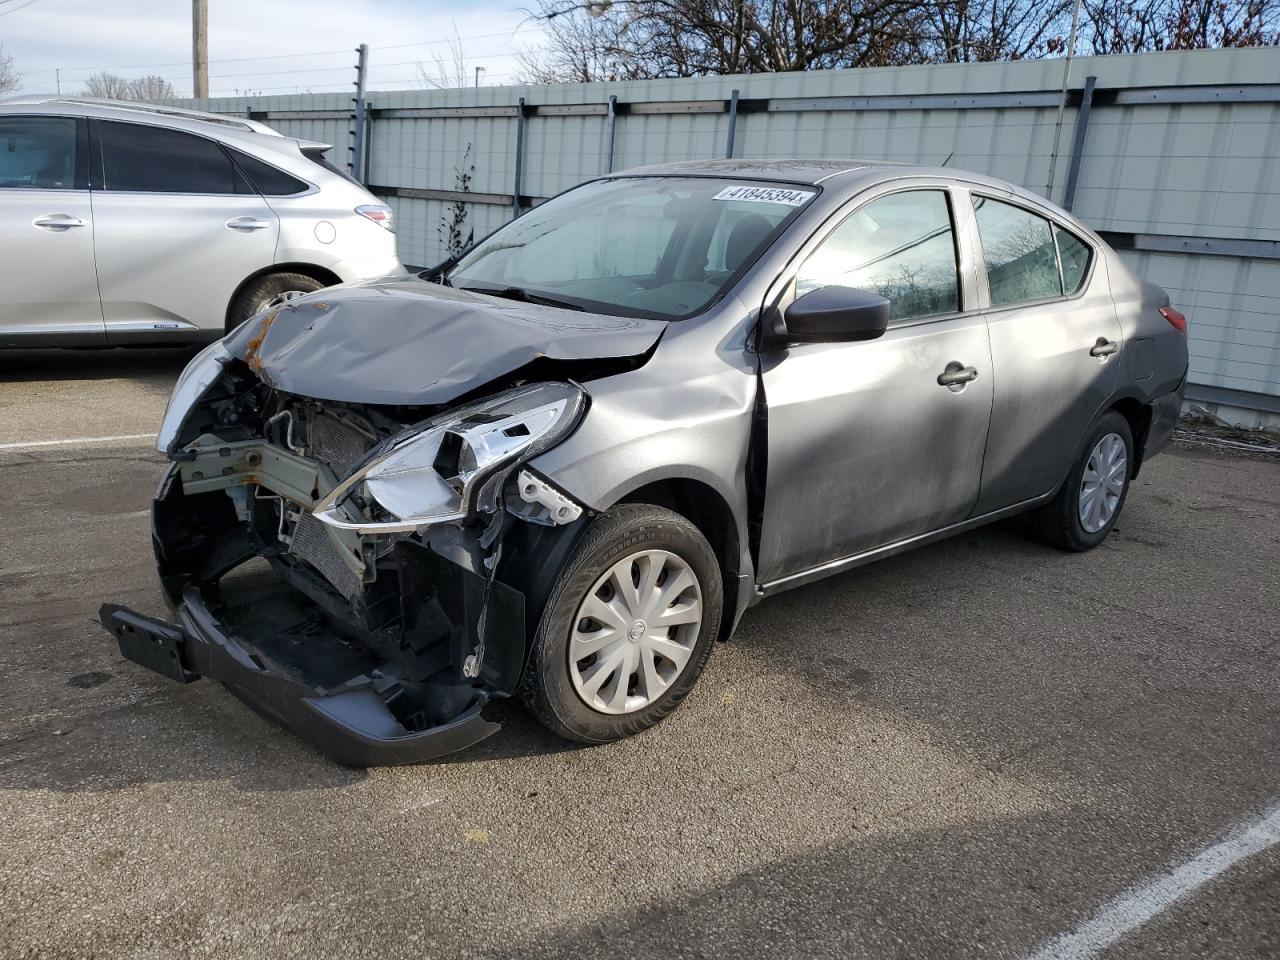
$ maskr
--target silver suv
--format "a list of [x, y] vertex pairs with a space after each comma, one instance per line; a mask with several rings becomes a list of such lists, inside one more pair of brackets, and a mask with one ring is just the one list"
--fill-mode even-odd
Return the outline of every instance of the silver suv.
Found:
[[208, 339], [221, 335], [264, 308], [331, 284], [404, 272], [397, 257], [391, 210], [323, 157], [328, 145], [290, 139], [254, 121], [179, 109], [110, 101], [27, 96], [0, 101], [0, 262], [5, 266], [0, 298], [0, 347], [47, 345], [90, 346]]

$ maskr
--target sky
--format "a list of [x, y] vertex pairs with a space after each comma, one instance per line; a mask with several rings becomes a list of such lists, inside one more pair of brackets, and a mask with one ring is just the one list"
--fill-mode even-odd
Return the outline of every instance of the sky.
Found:
[[[521, 9], [529, 0], [475, 0], [466, 4], [404, 0], [209, 0], [209, 86], [211, 95], [280, 94], [350, 90], [355, 77], [356, 45], [370, 45], [369, 87], [372, 91], [422, 88], [416, 63], [433, 70], [436, 57], [449, 57], [446, 39], [457, 34], [462, 40], [468, 84], [474, 81], [474, 67], [482, 66], [481, 84], [514, 83], [517, 50], [540, 45], [540, 29]], [[0, 46], [22, 76], [21, 93], [55, 93], [59, 68], [62, 94], [81, 94], [86, 77], [101, 68], [128, 77], [154, 73], [170, 80], [180, 97], [192, 95], [190, 0], [0, 0]]]

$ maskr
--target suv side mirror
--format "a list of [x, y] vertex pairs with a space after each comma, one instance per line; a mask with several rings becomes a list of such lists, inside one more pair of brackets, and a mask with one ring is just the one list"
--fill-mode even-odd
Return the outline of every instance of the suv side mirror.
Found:
[[785, 338], [795, 342], [845, 342], [869, 340], [880, 337], [886, 331], [890, 318], [890, 301], [883, 297], [862, 289], [833, 285], [813, 290], [795, 299], [784, 313]]

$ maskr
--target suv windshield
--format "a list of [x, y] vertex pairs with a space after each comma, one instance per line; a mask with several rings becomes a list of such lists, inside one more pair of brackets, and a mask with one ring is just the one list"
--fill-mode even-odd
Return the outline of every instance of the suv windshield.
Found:
[[544, 203], [479, 243], [461, 258], [446, 280], [456, 287], [531, 301], [558, 303], [601, 313], [680, 320], [699, 312], [718, 299], [818, 190], [810, 186], [702, 178], [637, 177], [590, 183]]

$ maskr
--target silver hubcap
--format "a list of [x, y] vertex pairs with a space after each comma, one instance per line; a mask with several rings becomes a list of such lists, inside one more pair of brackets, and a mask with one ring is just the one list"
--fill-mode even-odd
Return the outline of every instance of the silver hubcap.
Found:
[[625, 714], [639, 710], [657, 700], [672, 684], [690, 661], [702, 621], [702, 600], [698, 579], [689, 565], [677, 555], [663, 550], [649, 550], [631, 554], [610, 567], [595, 583], [577, 610], [569, 642], [569, 671], [576, 692], [588, 707], [606, 714]]
[[1117, 433], [1110, 433], [1101, 438], [1090, 453], [1083, 475], [1080, 488], [1078, 512], [1081, 525], [1086, 532], [1095, 533], [1104, 528], [1112, 519], [1117, 509], [1127, 481], [1127, 450], [1123, 439]]
[[268, 309], [280, 306], [289, 301], [297, 299], [312, 291], [298, 290], [286, 290], [267, 300], [264, 305], [263, 309]]

